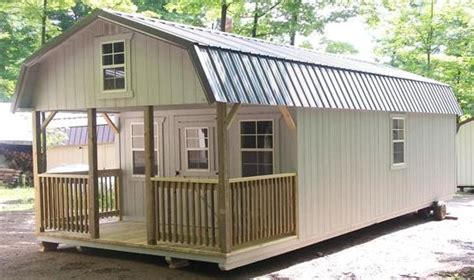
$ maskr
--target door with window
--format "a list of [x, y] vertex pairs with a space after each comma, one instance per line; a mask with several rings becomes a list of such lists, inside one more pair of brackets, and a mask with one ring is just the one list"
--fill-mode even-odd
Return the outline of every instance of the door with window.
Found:
[[178, 132], [180, 141], [179, 142], [179, 169], [176, 173], [177, 176], [192, 177], [215, 177], [217, 173], [216, 171], [215, 148], [215, 124], [211, 122], [195, 122], [191, 123], [184, 123], [179, 125]]

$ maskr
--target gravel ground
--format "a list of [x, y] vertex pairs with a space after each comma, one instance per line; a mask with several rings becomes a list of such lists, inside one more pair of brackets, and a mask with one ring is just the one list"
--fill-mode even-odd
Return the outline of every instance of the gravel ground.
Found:
[[408, 215], [379, 224], [289, 253], [228, 272], [220, 272], [215, 264], [192, 262], [188, 268], [173, 270], [168, 268], [163, 258], [91, 249], [79, 253], [75, 248], [61, 246], [57, 252], [40, 253], [33, 234], [35, 220], [31, 211], [0, 212], [0, 279], [119, 279], [194, 278], [250, 278], [255, 277], [265, 279], [298, 278], [347, 278], [380, 279], [389, 278], [448, 277], [457, 276], [474, 277], [474, 194], [464, 194], [457, 196], [448, 203], [448, 219], [440, 222], [420, 219], [413, 215]]

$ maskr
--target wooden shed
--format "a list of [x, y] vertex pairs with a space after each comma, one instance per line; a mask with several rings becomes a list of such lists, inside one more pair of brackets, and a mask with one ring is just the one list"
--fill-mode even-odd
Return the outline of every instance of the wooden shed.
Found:
[[[26, 60], [21, 69], [13, 109], [33, 111], [37, 236], [45, 249], [55, 249], [58, 243], [164, 256], [172, 263], [175, 259], [198, 260], [217, 263], [225, 271], [293, 250], [382, 221], [430, 206], [435, 201], [451, 198], [456, 188], [455, 150], [456, 116], [462, 112], [449, 86], [426, 78], [389, 67], [240, 36], [107, 10], [97, 10]], [[88, 116], [88, 157], [89, 171], [85, 174], [50, 174], [40, 164], [46, 155], [41, 130], [49, 122], [48, 111], [85, 111]], [[119, 132], [120, 161], [118, 170], [97, 170], [96, 116], [98, 112], [119, 114], [119, 122], [111, 123]]]

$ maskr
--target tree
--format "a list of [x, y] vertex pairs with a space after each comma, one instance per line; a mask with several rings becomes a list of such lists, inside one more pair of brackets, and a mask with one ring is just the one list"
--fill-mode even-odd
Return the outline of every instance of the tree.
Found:
[[325, 51], [329, 53], [340, 54], [356, 54], [360, 52], [351, 44], [347, 42], [341, 41], [325, 40]]
[[393, 66], [441, 81], [451, 85], [467, 117], [474, 114], [474, 95], [473, 91], [474, 79], [474, 24], [472, 20], [474, 13], [472, 4], [464, 6], [445, 4], [436, 4], [433, 0], [427, 3], [416, 4], [408, 2], [403, 2], [390, 12], [390, 19], [385, 27], [383, 36], [378, 40], [376, 52]]

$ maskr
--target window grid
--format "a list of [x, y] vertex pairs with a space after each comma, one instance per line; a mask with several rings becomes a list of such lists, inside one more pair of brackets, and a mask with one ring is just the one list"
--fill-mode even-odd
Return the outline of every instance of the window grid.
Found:
[[[241, 156], [242, 176], [254, 176], [272, 174], [274, 173], [274, 125], [273, 120], [245, 120], [240, 122]], [[257, 161], [250, 163], [244, 160], [244, 155], [250, 152], [256, 153], [253, 156]], [[259, 131], [260, 124], [266, 124], [264, 123], [270, 124], [271, 132], [265, 131], [266, 132]], [[253, 132], [245, 131], [244, 125], [251, 125], [253, 124], [255, 131]], [[261, 162], [260, 157], [264, 158], [264, 154], [270, 154], [271, 162], [266, 162], [266, 158]], [[255, 172], [246, 170], [246, 168], [251, 166], [256, 168]], [[247, 141], [252, 138], [253, 138], [253, 141]], [[244, 147], [247, 146], [253, 146], [255, 147]], [[265, 169], [269, 167], [270, 170]]]
[[405, 164], [405, 118], [401, 117], [393, 117], [392, 120], [392, 165], [396, 166], [400, 166]]
[[125, 50], [125, 40], [118, 40], [120, 41], [105, 42], [101, 44], [101, 59], [103, 82], [102, 80], [103, 86], [102, 87], [104, 91], [124, 90], [126, 87], [126, 66], [125, 61], [126, 57]]
[[[185, 150], [187, 169], [189, 171], [210, 171], [209, 160], [209, 127], [185, 127]], [[191, 159], [190, 155], [192, 154], [197, 158], [202, 157], [196, 162], [198, 166], [191, 166], [194, 164], [189, 160]], [[191, 145], [189, 144], [194, 142], [198, 145]], [[190, 131], [194, 133], [194, 135], [190, 135]], [[200, 133], [203, 133], [204, 137], [201, 137]], [[201, 160], [204, 159], [204, 161]]]
[[[130, 131], [131, 139], [131, 152], [132, 174], [135, 175], [145, 175], [144, 168], [144, 161], [142, 166], [138, 166], [135, 156], [142, 153], [144, 158], [145, 146], [144, 139], [144, 123], [131, 123], [130, 127], [131, 127]], [[158, 134], [158, 124], [154, 122], [154, 132], [155, 130], [154, 138], [155, 160], [155, 165], [156, 175], [159, 176], [160, 174], [159, 167], [159, 156], [158, 137], [157, 132]]]

